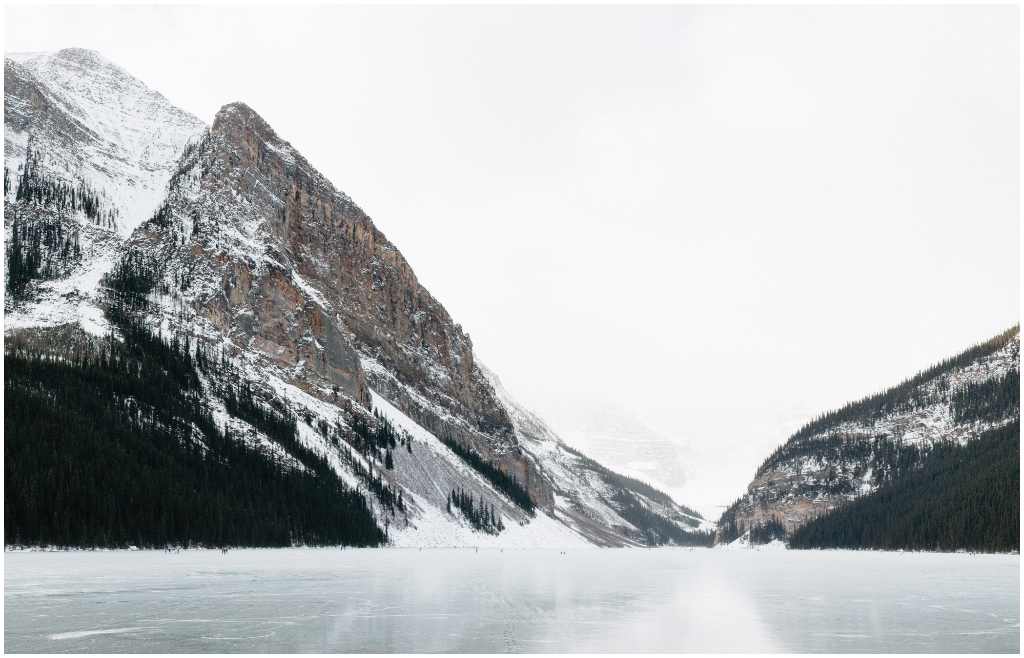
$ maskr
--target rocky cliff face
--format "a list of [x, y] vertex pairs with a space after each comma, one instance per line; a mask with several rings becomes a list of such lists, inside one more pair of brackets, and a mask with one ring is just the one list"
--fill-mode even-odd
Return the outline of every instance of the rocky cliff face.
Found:
[[140, 228], [131, 247], [158, 259], [165, 280], [205, 321], [240, 350], [257, 354], [311, 392], [337, 386], [364, 406], [370, 405], [369, 386], [427, 430], [475, 450], [526, 485], [538, 504], [550, 505], [550, 495], [531, 460], [521, 451], [508, 416], [473, 360], [471, 342], [438, 301], [420, 285], [407, 261], [348, 196], [337, 190], [250, 108], [238, 102], [220, 110], [209, 133], [189, 146], [156, 218]]
[[788, 533], [847, 501], [877, 489], [881, 484], [923, 463], [932, 445], [943, 442], [956, 442], [962, 445], [987, 430], [1019, 419], [1020, 326], [1011, 330], [915, 376], [900, 385], [819, 418], [798, 431], [760, 466], [745, 495], [730, 507], [720, 521], [719, 540], [731, 540], [746, 529], [772, 521], [780, 523]]

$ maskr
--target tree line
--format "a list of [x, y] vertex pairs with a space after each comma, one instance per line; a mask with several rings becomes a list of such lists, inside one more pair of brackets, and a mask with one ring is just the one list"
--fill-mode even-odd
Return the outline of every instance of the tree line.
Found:
[[441, 436], [442, 442], [464, 461], [489, 481], [496, 488], [507, 496], [518, 506], [533, 516], [535, 506], [526, 489], [520, 484], [514, 475], [510, 476], [484, 459], [475, 451], [462, 446], [449, 436]]
[[40, 215], [30, 218], [16, 212], [11, 225], [11, 236], [5, 250], [7, 276], [5, 286], [9, 301], [20, 301], [27, 297], [29, 283], [34, 280], [45, 280], [64, 277], [82, 261], [78, 230], [73, 226], [66, 227], [60, 218], [53, 215]]
[[[109, 338], [98, 353], [85, 351], [72, 359], [5, 349], [5, 544], [109, 547], [183, 545], [201, 546], [378, 545], [386, 539], [369, 510], [363, 495], [348, 488], [319, 455], [291, 448], [300, 465], [286, 463], [243, 442], [215, 422], [188, 342], [162, 339], [143, 326], [125, 308], [114, 305], [108, 317], [123, 335], [122, 342]], [[275, 422], [287, 432], [289, 422], [279, 416]]]
[[[849, 404], [838, 410], [828, 412], [806, 424], [796, 432], [767, 458], [757, 470], [755, 477], [760, 477], [780, 464], [804, 453], [807, 445], [817, 443], [823, 439], [819, 435], [830, 429], [847, 422], [862, 422], [903, 412], [918, 410], [937, 403], [949, 404], [958, 423], [979, 418], [980, 408], [970, 406], [944, 383], [935, 386], [933, 391], [927, 391], [924, 385], [954, 370], [964, 368], [1006, 346], [1019, 332], [1019, 324], [984, 343], [978, 344], [951, 358], [947, 359], [903, 382], [882, 392]], [[1012, 411], [1012, 399], [1009, 406], [1001, 402], [1003, 410]], [[1013, 384], [1005, 383], [1003, 387], [1008, 395]], [[1017, 402], [1019, 408], [1019, 386]]]
[[1019, 418], [1002, 427], [990, 430], [963, 446], [953, 443], [936, 445], [924, 466], [886, 484], [872, 493], [854, 500], [796, 530], [789, 541], [794, 548], [860, 548], [928, 550], [1020, 551], [1020, 427]]
[[715, 534], [709, 531], [697, 531], [685, 529], [644, 506], [633, 494], [624, 489], [618, 489], [610, 498], [614, 502], [620, 517], [634, 526], [640, 533], [639, 537], [634, 533], [626, 532], [634, 539], [638, 539], [649, 546], [672, 544], [684, 546], [712, 546]]
[[562, 449], [578, 458], [582, 467], [596, 474], [611, 487], [624, 489], [638, 493], [656, 502], [666, 505], [673, 505], [695, 519], [686, 519], [686, 523], [694, 527], [700, 524], [696, 519], [704, 519], [699, 513], [683, 505], [677, 503], [667, 494], [640, 480], [611, 471], [599, 463], [567, 445], [560, 445]]
[[474, 503], [473, 495], [460, 488], [452, 490], [447, 502], [447, 512], [453, 515], [453, 509], [460, 511], [475, 529], [491, 534], [498, 535], [505, 527], [500, 515], [496, 511], [494, 505], [485, 503], [481, 495], [478, 505]]

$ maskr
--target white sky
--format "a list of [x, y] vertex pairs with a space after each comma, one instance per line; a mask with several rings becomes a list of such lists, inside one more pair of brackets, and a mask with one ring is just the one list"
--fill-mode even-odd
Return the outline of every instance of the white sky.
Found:
[[309, 7], [52, 7], [4, 6], [4, 51], [43, 51], [72, 46], [93, 48], [207, 123], [224, 103], [244, 100], [361, 206], [407, 257], [420, 279], [472, 336], [478, 355], [524, 404], [554, 419], [582, 398], [614, 400], [687, 449], [681, 453], [729, 471], [692, 497], [725, 505], [741, 493], [757, 465], [789, 432], [815, 415], [890, 385], [1018, 322], [1020, 311], [1020, 20], [1018, 6], [796, 7], [597, 6]]

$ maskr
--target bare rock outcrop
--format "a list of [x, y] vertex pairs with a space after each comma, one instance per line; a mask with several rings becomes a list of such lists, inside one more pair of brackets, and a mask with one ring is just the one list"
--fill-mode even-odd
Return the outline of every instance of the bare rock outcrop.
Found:
[[321, 392], [316, 379], [339, 388], [365, 406], [370, 405], [370, 388], [436, 435], [473, 449], [527, 487], [537, 504], [551, 505], [551, 490], [520, 446], [505, 409], [496, 400], [494, 391], [473, 360], [472, 343], [439, 302], [419, 283], [407, 261], [350, 198], [338, 190], [245, 104], [235, 103], [222, 107], [208, 133], [187, 147], [164, 206], [134, 239], [136, 248], [154, 255], [164, 268], [165, 278], [188, 301], [193, 310], [242, 351], [257, 351], [310, 392]]

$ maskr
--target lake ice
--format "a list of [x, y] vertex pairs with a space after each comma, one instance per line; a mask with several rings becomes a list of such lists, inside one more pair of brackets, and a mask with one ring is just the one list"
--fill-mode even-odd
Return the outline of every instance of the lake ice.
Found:
[[314, 549], [183, 551], [5, 553], [4, 652], [675, 652], [1020, 652], [1020, 556], [995, 555], [681, 549], [458, 549]]

